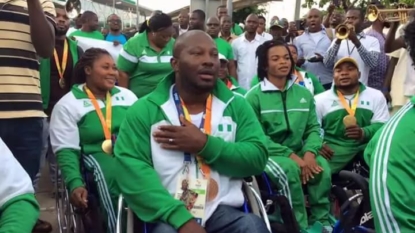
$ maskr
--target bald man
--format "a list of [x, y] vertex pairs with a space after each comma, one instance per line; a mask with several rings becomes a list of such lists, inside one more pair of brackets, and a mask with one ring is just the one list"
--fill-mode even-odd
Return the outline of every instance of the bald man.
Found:
[[180, 35], [188, 31], [189, 29], [189, 13], [186, 11], [182, 11], [179, 16], [178, 20], [179, 24], [179, 35]]
[[[267, 153], [264, 136], [261, 127], [256, 119], [253, 111], [242, 97], [233, 94], [223, 82], [218, 82], [219, 61], [216, 45], [210, 36], [199, 30], [192, 30], [178, 37], [176, 41], [171, 62], [174, 72], [166, 77], [153, 92], [136, 102], [130, 109], [120, 129], [115, 148], [116, 155], [115, 159], [119, 188], [131, 208], [143, 221], [156, 223], [151, 233], [269, 233], [262, 219], [253, 214], [247, 214], [240, 210], [244, 202], [244, 196], [241, 189], [243, 178], [261, 174], [267, 161]], [[205, 174], [200, 173], [198, 165], [203, 167]]]
[[207, 26], [206, 32], [211, 36], [215, 43], [220, 54], [228, 60], [228, 65], [229, 74], [233, 77], [237, 79], [236, 68], [232, 46], [225, 40], [219, 37], [220, 29], [220, 22], [218, 17], [210, 17], [207, 21], [206, 27]]
[[255, 61], [256, 54], [255, 54], [257, 47], [266, 41], [265, 38], [257, 34], [257, 30], [259, 23], [258, 16], [254, 14], [250, 14], [246, 19], [245, 24], [245, 33], [240, 36], [232, 42], [232, 47], [234, 54], [234, 58], [237, 65], [237, 74], [239, 83], [242, 88], [249, 90], [250, 88], [250, 84], [254, 76], [256, 76], [257, 66], [256, 59]]
[[331, 40], [329, 36], [331, 32], [331, 29], [324, 29], [322, 22], [322, 17], [321, 12], [317, 9], [310, 9], [307, 15], [306, 21], [308, 26], [302, 35], [295, 38], [293, 42], [298, 50], [298, 56], [299, 58], [297, 64], [299, 66], [311, 73], [319, 77], [321, 83], [326, 90], [330, 88], [332, 83], [333, 77], [333, 73], [332, 68], [324, 67], [323, 60], [324, 56], [331, 44]]

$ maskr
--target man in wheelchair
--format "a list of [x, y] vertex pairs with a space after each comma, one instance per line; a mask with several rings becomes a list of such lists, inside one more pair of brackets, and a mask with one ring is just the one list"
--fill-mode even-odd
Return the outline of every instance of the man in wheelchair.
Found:
[[355, 159], [356, 155], [363, 152], [368, 142], [389, 118], [389, 113], [386, 101], [381, 92], [375, 89], [366, 86], [359, 82], [360, 74], [357, 63], [352, 57], [347, 57], [339, 60], [334, 67], [334, 83], [333, 88], [315, 96], [317, 113], [324, 135], [324, 143], [319, 153], [329, 161], [332, 173], [337, 173], [345, 168], [351, 162]]
[[201, 31], [190, 31], [180, 36], [175, 43], [171, 64], [174, 72], [161, 81], [155, 91], [135, 103], [127, 114], [125, 120], [120, 129], [115, 147], [117, 182], [128, 206], [143, 222], [154, 223], [150, 233], [203, 233], [207, 232], [224, 233], [264, 233], [269, 232], [263, 220], [256, 215], [245, 213], [239, 209], [244, 203], [242, 188], [243, 178], [260, 174], [264, 169], [267, 159], [264, 134], [251, 109], [243, 97], [233, 94], [222, 81], [217, 80], [219, 65], [218, 52], [215, 44], [208, 34]]
[[0, 184], [0, 232], [15, 233], [30, 233], [38, 219], [39, 213], [39, 207], [34, 195], [34, 192], [31, 180], [25, 171], [2, 140], [0, 138], [0, 175], [1, 179]]
[[[297, 77], [291, 74], [295, 65], [288, 48], [284, 42], [277, 41], [268, 41], [259, 46], [257, 50], [258, 64], [258, 76], [261, 82], [248, 91], [245, 97], [252, 107], [261, 126], [268, 138], [267, 145], [270, 157], [266, 167], [265, 172], [272, 182], [280, 188], [282, 194], [290, 200], [298, 223], [302, 230], [306, 230], [317, 223], [321, 223], [327, 231], [331, 231], [329, 219], [330, 204], [328, 199], [331, 186], [331, 175], [328, 163], [324, 158], [318, 155], [322, 142], [320, 134], [320, 128], [315, 111], [315, 106], [313, 97], [307, 89], [295, 83]], [[307, 190], [311, 213], [309, 219], [306, 211], [303, 190], [303, 184]]]

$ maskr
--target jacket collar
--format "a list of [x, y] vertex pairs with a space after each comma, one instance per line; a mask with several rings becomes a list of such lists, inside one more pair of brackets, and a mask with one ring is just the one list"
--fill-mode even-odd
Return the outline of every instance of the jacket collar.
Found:
[[[262, 92], [273, 91], [285, 91], [279, 89], [266, 78], [264, 78], [263, 81], [260, 82], [260, 87]], [[285, 90], [289, 90], [295, 83], [295, 81], [297, 78], [296, 76], [292, 74], [290, 79], [286, 81], [286, 86]]]
[[[366, 87], [363, 83], [359, 82], [359, 93], [362, 93], [366, 88]], [[331, 85], [333, 86], [331, 88], [335, 95], [337, 96], [337, 89], [335, 85]]]

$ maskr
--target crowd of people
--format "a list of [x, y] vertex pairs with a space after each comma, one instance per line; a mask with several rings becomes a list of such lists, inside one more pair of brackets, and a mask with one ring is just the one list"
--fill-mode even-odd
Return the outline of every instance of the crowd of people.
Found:
[[[376, 233], [415, 232], [415, 222], [411, 182], [415, 181], [412, 162], [415, 156], [412, 142], [415, 86], [414, 80], [415, 38], [414, 12], [408, 11], [408, 23], [391, 22], [380, 16], [368, 25], [363, 9], [351, 7], [341, 14], [331, 4], [325, 17], [318, 9], [310, 9], [306, 17], [304, 30], [297, 29], [295, 23], [276, 17], [268, 24], [265, 17], [250, 13], [242, 26], [234, 22], [224, 6], [218, 7], [216, 16], [207, 18], [204, 11], [181, 12], [177, 24], [162, 11], [155, 11], [134, 36], [123, 34], [121, 20], [115, 13], [107, 17], [108, 30], [100, 31], [96, 13], [87, 10], [74, 19], [75, 28], [70, 28], [70, 20], [64, 7], [49, 0], [33, 1], [7, 1], [1, 4], [0, 15], [0, 106], [0, 233], [52, 232], [51, 224], [39, 218], [39, 205], [35, 197], [40, 172], [45, 163], [49, 168], [52, 183], [63, 182], [69, 191], [71, 204], [78, 210], [97, 210], [101, 220], [95, 224], [99, 232], [116, 233], [118, 197], [122, 194], [128, 206], [142, 222], [152, 223], [151, 233], [269, 233], [263, 218], [240, 210], [245, 201], [242, 185], [244, 178], [265, 174], [288, 200], [301, 232], [321, 224], [321, 232], [332, 233], [330, 193], [333, 176], [359, 160], [369, 168], [370, 199]], [[122, 48], [116, 61], [107, 50], [100, 48], [81, 49], [76, 42], [79, 37], [108, 41]], [[336, 29], [340, 25], [349, 28], [343, 38]], [[92, 200], [91, 182], [96, 200]]]

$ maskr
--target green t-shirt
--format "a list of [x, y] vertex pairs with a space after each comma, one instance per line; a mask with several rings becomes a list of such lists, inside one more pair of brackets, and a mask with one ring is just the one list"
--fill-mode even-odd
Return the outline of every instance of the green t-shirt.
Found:
[[153, 91], [161, 80], [168, 74], [172, 72], [172, 68], [169, 61], [171, 60], [173, 51], [174, 39], [171, 39], [160, 52], [155, 51], [150, 45], [147, 36], [147, 31], [131, 38], [123, 47], [123, 48], [120, 52], [117, 62], [118, 69], [129, 74], [129, 88], [139, 99]]
[[215, 38], [214, 40], [218, 49], [219, 53], [226, 57], [229, 60], [234, 60], [234, 56], [232, 46], [225, 40], [221, 38]]
[[233, 27], [231, 29], [231, 33], [236, 35], [238, 36], [242, 34], [243, 34], [244, 31], [243, 30], [238, 24], [234, 23]]
[[87, 32], [81, 30], [77, 30], [77, 31], [72, 32], [69, 37], [75, 36], [80, 37], [90, 38], [93, 39], [104, 40], [104, 37], [101, 32], [97, 31]]

